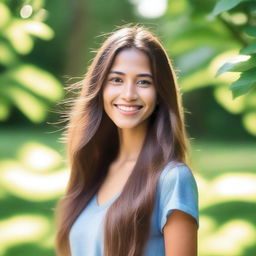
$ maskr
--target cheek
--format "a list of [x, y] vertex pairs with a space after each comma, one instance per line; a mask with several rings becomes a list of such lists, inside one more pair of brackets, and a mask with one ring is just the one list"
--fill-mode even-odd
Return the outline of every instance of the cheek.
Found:
[[116, 90], [114, 90], [114, 88], [106, 86], [108, 87], [104, 88], [102, 98], [103, 96], [103, 104], [106, 111], [106, 108], [110, 108], [108, 107], [113, 103], [111, 102], [115, 99], [116, 95]]
[[103, 99], [104, 105], [108, 103], [109, 102], [111, 98], [111, 94], [112, 94], [110, 89], [108, 88], [110, 87], [106, 87], [105, 89], [104, 87], [103, 94]]
[[149, 91], [147, 94], [146, 94], [144, 98], [148, 105], [153, 109], [154, 109], [156, 104], [157, 98], [156, 91], [154, 90]]

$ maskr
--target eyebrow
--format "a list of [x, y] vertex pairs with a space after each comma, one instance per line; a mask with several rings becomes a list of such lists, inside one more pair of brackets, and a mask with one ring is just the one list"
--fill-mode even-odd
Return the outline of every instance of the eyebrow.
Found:
[[[152, 79], [153, 79], [153, 76], [151, 74], [145, 73], [141, 73], [136, 75], [138, 76], [136, 77], [148, 77]], [[125, 73], [118, 71], [111, 70], [109, 73], [110, 74], [126, 75], [125, 74]]]

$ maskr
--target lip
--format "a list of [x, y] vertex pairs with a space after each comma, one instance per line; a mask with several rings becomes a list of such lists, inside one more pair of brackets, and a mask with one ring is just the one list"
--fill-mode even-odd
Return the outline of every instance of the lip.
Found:
[[[140, 111], [143, 107], [142, 105], [134, 104], [113, 104], [114, 106], [119, 112], [120, 113], [124, 115], [129, 116], [134, 115]], [[133, 107], [140, 107], [140, 108], [133, 111], [126, 111], [119, 108], [118, 106]]]

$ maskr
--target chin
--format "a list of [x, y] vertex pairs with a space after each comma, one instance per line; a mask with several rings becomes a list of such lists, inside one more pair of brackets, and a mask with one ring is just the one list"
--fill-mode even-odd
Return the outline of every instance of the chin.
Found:
[[128, 121], [122, 122], [118, 121], [120, 122], [114, 122], [117, 127], [117, 128], [122, 129], [132, 129], [143, 128], [141, 127], [146, 126], [146, 122], [136, 122]]
[[128, 124], [124, 124], [116, 123], [114, 124], [118, 127], [116, 128], [123, 129], [136, 129], [134, 128], [138, 127], [138, 125]]

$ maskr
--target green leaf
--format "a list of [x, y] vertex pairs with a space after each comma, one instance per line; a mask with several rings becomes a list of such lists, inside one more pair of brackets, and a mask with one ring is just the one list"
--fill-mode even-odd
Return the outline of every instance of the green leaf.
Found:
[[240, 50], [240, 54], [252, 54], [256, 53], [256, 42], [253, 42], [253, 43], [244, 48]]
[[10, 43], [17, 52], [17, 53], [25, 55], [31, 52], [34, 45], [34, 43], [30, 35], [26, 32], [24, 30], [22, 25], [23, 23], [17, 19], [13, 19], [9, 26], [5, 29], [4, 33], [5, 37], [9, 40]]
[[37, 98], [30, 94], [26, 92], [14, 84], [9, 83], [11, 84], [6, 84], [9, 98], [16, 107], [28, 118], [33, 122], [35, 123], [39, 123], [43, 121], [46, 117], [47, 113], [47, 106], [43, 102], [38, 100]]
[[244, 72], [243, 72], [238, 80], [231, 84], [230, 89], [231, 91], [232, 89], [233, 98], [235, 98], [242, 95], [247, 93], [252, 87], [256, 85], [256, 69], [251, 69], [251, 70]]
[[236, 6], [243, 1], [245, 0], [219, 0], [215, 6], [213, 11], [212, 14], [213, 15], [215, 16], [223, 12], [231, 9]]
[[16, 61], [17, 63], [17, 57], [15, 51], [7, 44], [3, 41], [0, 41], [0, 63], [7, 66], [14, 64]]
[[0, 3], [0, 14], [1, 12], [0, 27], [1, 29], [7, 25], [11, 18], [11, 14], [8, 8], [4, 3]]
[[255, 67], [256, 67], [256, 56], [248, 56], [248, 58], [244, 60], [240, 60], [239, 62], [239, 59], [241, 59], [241, 56], [236, 56], [238, 57], [228, 62], [221, 66], [217, 72], [215, 77], [219, 76], [220, 75], [225, 72], [243, 72]]
[[255, 37], [256, 37], [256, 26], [249, 26], [244, 29], [244, 33], [245, 33], [250, 36]]
[[19, 66], [15, 69], [8, 73], [8, 75], [10, 78], [29, 90], [34, 92], [34, 93], [43, 97], [50, 101], [54, 101], [58, 100], [62, 97], [63, 93], [63, 89], [61, 84], [60, 83], [55, 77], [48, 72], [37, 67], [33, 65], [25, 64]]
[[38, 37], [44, 40], [49, 40], [53, 38], [54, 36], [54, 31], [47, 25], [41, 22], [35, 21], [30, 21], [32, 20], [25, 22], [24, 21], [23, 27], [24, 31], [30, 34]]
[[[256, 87], [256, 82], [255, 84], [251, 83], [249, 83], [243, 86], [232, 89], [231, 89], [231, 87], [229, 88], [232, 90], [232, 95], [233, 99], [234, 99], [247, 93], [254, 87]], [[231, 84], [231, 86], [233, 85], [235, 85], [233, 84], [235, 83]]]
[[233, 114], [238, 114], [244, 112], [246, 108], [246, 98], [248, 97], [240, 97], [239, 99], [233, 100], [232, 95], [228, 89], [227, 91], [226, 84], [227, 83], [222, 83], [224, 84], [220, 84], [214, 88], [214, 94], [215, 98], [219, 104], [225, 108], [228, 111]]

